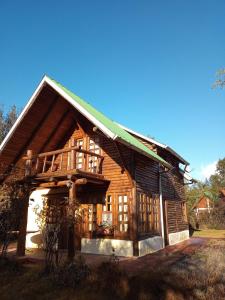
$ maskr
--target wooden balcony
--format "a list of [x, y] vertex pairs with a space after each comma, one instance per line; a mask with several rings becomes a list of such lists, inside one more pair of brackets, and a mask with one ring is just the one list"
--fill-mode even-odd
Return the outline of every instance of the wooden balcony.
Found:
[[96, 153], [89, 151], [81, 149], [81, 147], [72, 147], [68, 148], [60, 149], [53, 151], [38, 154], [34, 154], [31, 149], [27, 151], [27, 155], [28, 156], [24, 157], [26, 167], [25, 168], [25, 177], [33, 177], [37, 179], [64, 177], [71, 175], [76, 175], [78, 174], [96, 178], [103, 178], [102, 171], [102, 165], [104, 157]]

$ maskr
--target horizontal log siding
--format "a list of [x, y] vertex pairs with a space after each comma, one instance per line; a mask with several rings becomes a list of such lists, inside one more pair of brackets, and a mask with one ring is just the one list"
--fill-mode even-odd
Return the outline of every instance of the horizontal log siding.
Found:
[[180, 201], [168, 200], [166, 200], [167, 221], [167, 223], [168, 224], [167, 229], [168, 233], [172, 233], [181, 231], [189, 229], [188, 228], [188, 224], [183, 216], [182, 210], [181, 203]]
[[150, 194], [148, 193], [159, 193], [159, 186], [158, 181], [159, 177], [158, 172], [158, 163], [142, 155], [138, 154], [136, 154], [136, 158], [135, 162], [136, 166], [135, 171], [135, 177], [137, 189], [137, 192]]

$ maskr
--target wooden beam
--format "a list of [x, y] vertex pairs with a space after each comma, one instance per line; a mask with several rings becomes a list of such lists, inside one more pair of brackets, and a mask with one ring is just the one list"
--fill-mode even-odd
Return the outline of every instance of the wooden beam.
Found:
[[[70, 184], [72, 181], [71, 180], [67, 180], [57, 181], [57, 180], [53, 178], [53, 180], [48, 182], [38, 184], [38, 187], [48, 188], [55, 187], [60, 187], [70, 185]], [[84, 185], [88, 183], [96, 184], [99, 185], [103, 185], [105, 182], [92, 179], [82, 178], [80, 178], [74, 181], [75, 185]]]

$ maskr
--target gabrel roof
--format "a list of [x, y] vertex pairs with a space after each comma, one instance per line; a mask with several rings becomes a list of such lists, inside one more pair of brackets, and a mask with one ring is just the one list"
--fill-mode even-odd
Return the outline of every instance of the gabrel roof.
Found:
[[88, 119], [100, 130], [108, 137], [123, 144], [148, 157], [158, 162], [166, 167], [171, 168], [171, 165], [158, 155], [143, 144], [141, 142], [115, 122], [108, 118], [88, 103], [73, 93], [62, 85], [56, 81], [45, 75], [42, 80], [32, 96], [8, 134], [0, 146], [0, 152], [4, 148], [14, 131], [22, 120], [44, 86], [47, 85], [51, 86], [52, 88]]

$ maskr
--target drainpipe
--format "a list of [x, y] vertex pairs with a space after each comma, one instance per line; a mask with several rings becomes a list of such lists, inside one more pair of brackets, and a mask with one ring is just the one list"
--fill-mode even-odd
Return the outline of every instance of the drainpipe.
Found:
[[[167, 173], [169, 170], [170, 169], [160, 170], [160, 163], [159, 165], [159, 193], [160, 209], [160, 216], [161, 230], [161, 234], [163, 241], [163, 248], [165, 248], [165, 240], [164, 223], [164, 214], [163, 203], [162, 186], [162, 175], [163, 173]], [[172, 171], [174, 168], [173, 166]]]
[[161, 234], [163, 242], [163, 248], [165, 248], [165, 241], [164, 224], [164, 219], [163, 206], [162, 189], [162, 175], [163, 171], [160, 171], [160, 163], [159, 165], [159, 193], [160, 209], [160, 214], [161, 230]]

